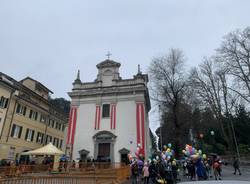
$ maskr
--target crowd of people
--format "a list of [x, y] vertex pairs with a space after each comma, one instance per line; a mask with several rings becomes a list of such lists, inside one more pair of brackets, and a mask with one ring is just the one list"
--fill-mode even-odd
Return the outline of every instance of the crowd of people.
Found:
[[166, 182], [171, 184], [172, 183], [176, 183], [177, 179], [178, 170], [178, 166], [174, 160], [162, 161], [164, 160], [155, 160], [155, 159], [152, 161], [146, 161], [145, 163], [141, 160], [134, 160], [131, 164], [131, 176], [132, 184], [137, 184], [139, 181], [143, 181], [144, 184], [155, 183], [164, 183]]
[[[202, 153], [202, 150], [198, 150], [190, 145], [186, 145], [185, 149], [183, 151], [183, 155], [182, 159], [178, 160], [175, 159], [175, 155], [171, 144], [167, 144], [169, 145], [163, 147], [163, 150], [154, 155], [151, 159], [145, 160], [144, 157], [137, 152], [134, 157], [130, 154], [129, 154], [131, 173], [131, 178], [132, 184], [142, 183], [147, 184], [152, 184], [163, 183], [173, 184], [180, 180], [181, 173], [186, 180], [205, 180], [214, 178], [216, 180], [222, 180], [222, 161], [219, 156], [215, 154], [207, 156], [206, 154]], [[234, 175], [237, 171], [241, 175], [239, 167], [239, 160], [234, 156], [233, 166], [235, 170]], [[141, 148], [137, 148], [138, 151]]]
[[132, 184], [137, 184], [138, 182], [146, 184], [153, 183], [165, 183], [167, 182], [169, 184], [178, 182], [177, 181], [177, 180], [179, 169], [179, 165], [174, 157], [174, 151], [171, 149], [172, 145], [168, 143], [168, 146], [164, 146], [164, 150], [163, 151], [158, 153], [154, 156], [153, 155], [152, 159], [144, 160], [144, 156], [140, 154], [140, 145], [138, 146], [137, 151], [135, 154], [137, 156], [133, 157], [130, 153], [129, 158], [131, 162], [130, 167], [131, 165], [131, 176]]

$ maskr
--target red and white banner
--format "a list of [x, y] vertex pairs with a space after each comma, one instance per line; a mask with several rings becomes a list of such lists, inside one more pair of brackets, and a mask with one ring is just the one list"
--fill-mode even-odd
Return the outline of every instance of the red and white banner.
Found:
[[97, 106], [96, 107], [95, 119], [94, 126], [95, 130], [99, 130], [100, 128], [100, 123], [101, 115], [100, 117], [101, 113], [100, 114], [101, 109], [99, 105]]
[[144, 103], [137, 103], [136, 106], [136, 121], [137, 137], [137, 145], [140, 145], [141, 154], [145, 155], [145, 116]]
[[75, 107], [71, 107], [70, 111], [69, 120], [69, 125], [67, 135], [67, 144], [73, 145], [74, 144], [75, 134], [76, 125], [77, 117], [77, 108]]
[[116, 129], [116, 104], [111, 104], [111, 111], [110, 126], [111, 131], [112, 129]]

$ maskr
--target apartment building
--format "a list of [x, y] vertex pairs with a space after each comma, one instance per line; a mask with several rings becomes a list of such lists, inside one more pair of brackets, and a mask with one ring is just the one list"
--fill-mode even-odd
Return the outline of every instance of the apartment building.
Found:
[[68, 115], [51, 104], [49, 98], [52, 91], [39, 82], [29, 77], [22, 80], [18, 81], [5, 74], [0, 72], [0, 159], [20, 159], [20, 153], [38, 148], [50, 142], [51, 142], [60, 149], [65, 150], [65, 146], [64, 139], [66, 126], [67, 128]]

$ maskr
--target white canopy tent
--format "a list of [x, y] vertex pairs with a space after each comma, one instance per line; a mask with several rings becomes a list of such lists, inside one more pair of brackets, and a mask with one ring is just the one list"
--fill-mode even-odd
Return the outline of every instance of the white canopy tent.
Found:
[[58, 155], [62, 155], [66, 154], [64, 152], [60, 150], [51, 143], [47, 144], [46, 146], [30, 151], [22, 153], [21, 155], [55, 155], [60, 156]]
[[22, 153], [21, 155], [34, 155], [32, 156], [38, 155], [36, 156], [43, 155], [47, 155], [52, 156], [54, 157], [53, 162], [53, 170], [55, 171], [59, 170], [58, 169], [59, 164], [60, 156], [65, 154], [64, 152], [59, 149], [51, 143], [47, 144], [47, 145], [37, 149], [30, 151]]

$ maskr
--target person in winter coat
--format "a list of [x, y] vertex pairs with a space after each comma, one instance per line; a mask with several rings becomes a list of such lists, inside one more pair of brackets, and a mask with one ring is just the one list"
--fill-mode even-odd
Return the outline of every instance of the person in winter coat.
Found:
[[220, 166], [221, 168], [219, 161], [220, 160], [215, 160], [213, 166], [215, 180], [219, 180], [217, 179], [221, 180], [220, 169], [221, 169]]
[[199, 180], [206, 180], [207, 178], [206, 170], [204, 164], [205, 163], [203, 163], [201, 158], [199, 158], [196, 163], [196, 165], [195, 163], [197, 170], [196, 168], [196, 173]]
[[143, 174], [144, 184], [149, 184], [149, 167], [147, 163], [145, 163], [143, 169]]
[[150, 183], [156, 183], [156, 179], [158, 174], [156, 166], [156, 161], [152, 161], [149, 166], [149, 177]]
[[236, 174], [238, 170], [239, 175], [241, 175], [240, 166], [239, 159], [234, 156], [233, 159], [234, 175], [236, 175]]
[[134, 161], [131, 165], [131, 174], [132, 184], [137, 184], [138, 183], [138, 179], [139, 173], [137, 161]]

